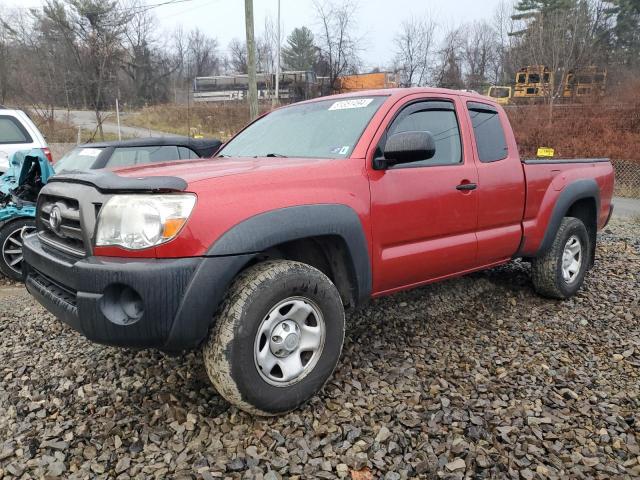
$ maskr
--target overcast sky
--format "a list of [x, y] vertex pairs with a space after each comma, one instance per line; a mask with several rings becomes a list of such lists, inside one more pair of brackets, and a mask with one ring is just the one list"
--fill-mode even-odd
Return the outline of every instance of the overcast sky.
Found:
[[[356, 20], [359, 35], [365, 41], [361, 56], [365, 67], [384, 66], [390, 64], [394, 51], [393, 39], [399, 28], [399, 24], [406, 18], [428, 14], [435, 16], [442, 28], [484, 18], [489, 19], [500, 0], [359, 0]], [[162, 28], [169, 32], [180, 24], [187, 29], [197, 26], [218, 39], [221, 53], [225, 54], [227, 45], [232, 38], [244, 39], [244, 0], [187, 0], [178, 4], [161, 6], [153, 10]], [[295, 27], [306, 26], [313, 31], [317, 30], [318, 25], [315, 17], [312, 0], [281, 0], [281, 17], [283, 37], [283, 43], [288, 33]], [[256, 34], [259, 35], [263, 29], [265, 18], [269, 16], [275, 21], [277, 14], [277, 0], [254, 0]], [[0, 4], [15, 7], [37, 7], [43, 4], [43, 0], [0, 0]], [[168, 0], [142, 0], [149, 5], [162, 3]]]

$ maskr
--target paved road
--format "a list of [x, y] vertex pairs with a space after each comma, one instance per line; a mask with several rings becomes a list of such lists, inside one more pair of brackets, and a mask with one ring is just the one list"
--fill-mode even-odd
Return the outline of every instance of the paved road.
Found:
[[614, 215], [616, 216], [628, 218], [640, 218], [640, 199], [636, 199], [621, 197], [614, 197], [613, 201], [615, 205], [614, 211]]
[[[92, 131], [96, 129], [97, 123], [95, 113], [91, 111], [79, 111], [55, 110], [55, 118], [64, 121], [68, 121], [77, 127], [81, 127], [86, 130]], [[136, 127], [121, 125], [121, 133], [123, 137], [139, 137], [162, 136], [172, 136], [173, 134], [159, 131]], [[103, 129], [105, 133], [117, 134], [118, 130], [115, 112], [104, 112], [106, 118], [103, 122]], [[126, 118], [127, 114], [121, 113], [121, 120]]]

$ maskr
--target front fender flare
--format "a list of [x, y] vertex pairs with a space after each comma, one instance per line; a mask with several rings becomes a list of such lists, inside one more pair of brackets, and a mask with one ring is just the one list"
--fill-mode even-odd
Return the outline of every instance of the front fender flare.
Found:
[[369, 298], [372, 287], [372, 275], [368, 244], [360, 218], [351, 207], [340, 204], [311, 204], [281, 208], [256, 215], [236, 225], [222, 235], [207, 252], [207, 256], [226, 256], [260, 252], [281, 243], [313, 237], [334, 235], [343, 239], [347, 246], [356, 283], [356, 297], [359, 304]]
[[187, 287], [166, 342], [161, 349], [169, 352], [196, 347], [205, 340], [217, 309], [220, 305], [229, 286], [238, 273], [262, 251], [285, 242], [317, 236], [336, 235], [342, 238], [347, 246], [356, 283], [355, 288], [356, 299], [360, 304], [367, 300], [371, 292], [372, 278], [367, 242], [361, 222], [355, 211], [348, 206], [337, 204], [318, 204], [289, 207], [270, 211], [256, 215], [234, 226], [225, 233], [209, 248]]

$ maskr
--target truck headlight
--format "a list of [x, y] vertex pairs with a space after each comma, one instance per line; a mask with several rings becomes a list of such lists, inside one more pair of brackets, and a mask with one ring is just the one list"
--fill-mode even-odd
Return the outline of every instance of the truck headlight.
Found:
[[96, 246], [118, 246], [135, 250], [144, 249], [164, 243], [174, 238], [181, 230], [187, 221], [196, 202], [196, 196], [192, 194], [132, 194], [130, 195], [116, 195], [110, 198], [102, 207], [98, 217], [96, 233]]

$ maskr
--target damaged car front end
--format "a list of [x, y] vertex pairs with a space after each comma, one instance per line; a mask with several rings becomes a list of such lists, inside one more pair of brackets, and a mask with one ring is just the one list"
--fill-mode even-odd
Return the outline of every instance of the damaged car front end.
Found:
[[34, 149], [29, 151], [21, 151], [14, 153], [10, 159], [10, 169], [0, 177], [0, 271], [11, 279], [19, 281], [22, 277], [22, 249], [24, 236], [35, 229], [36, 202], [39, 192], [51, 176], [55, 173], [47, 158], [41, 150]]

